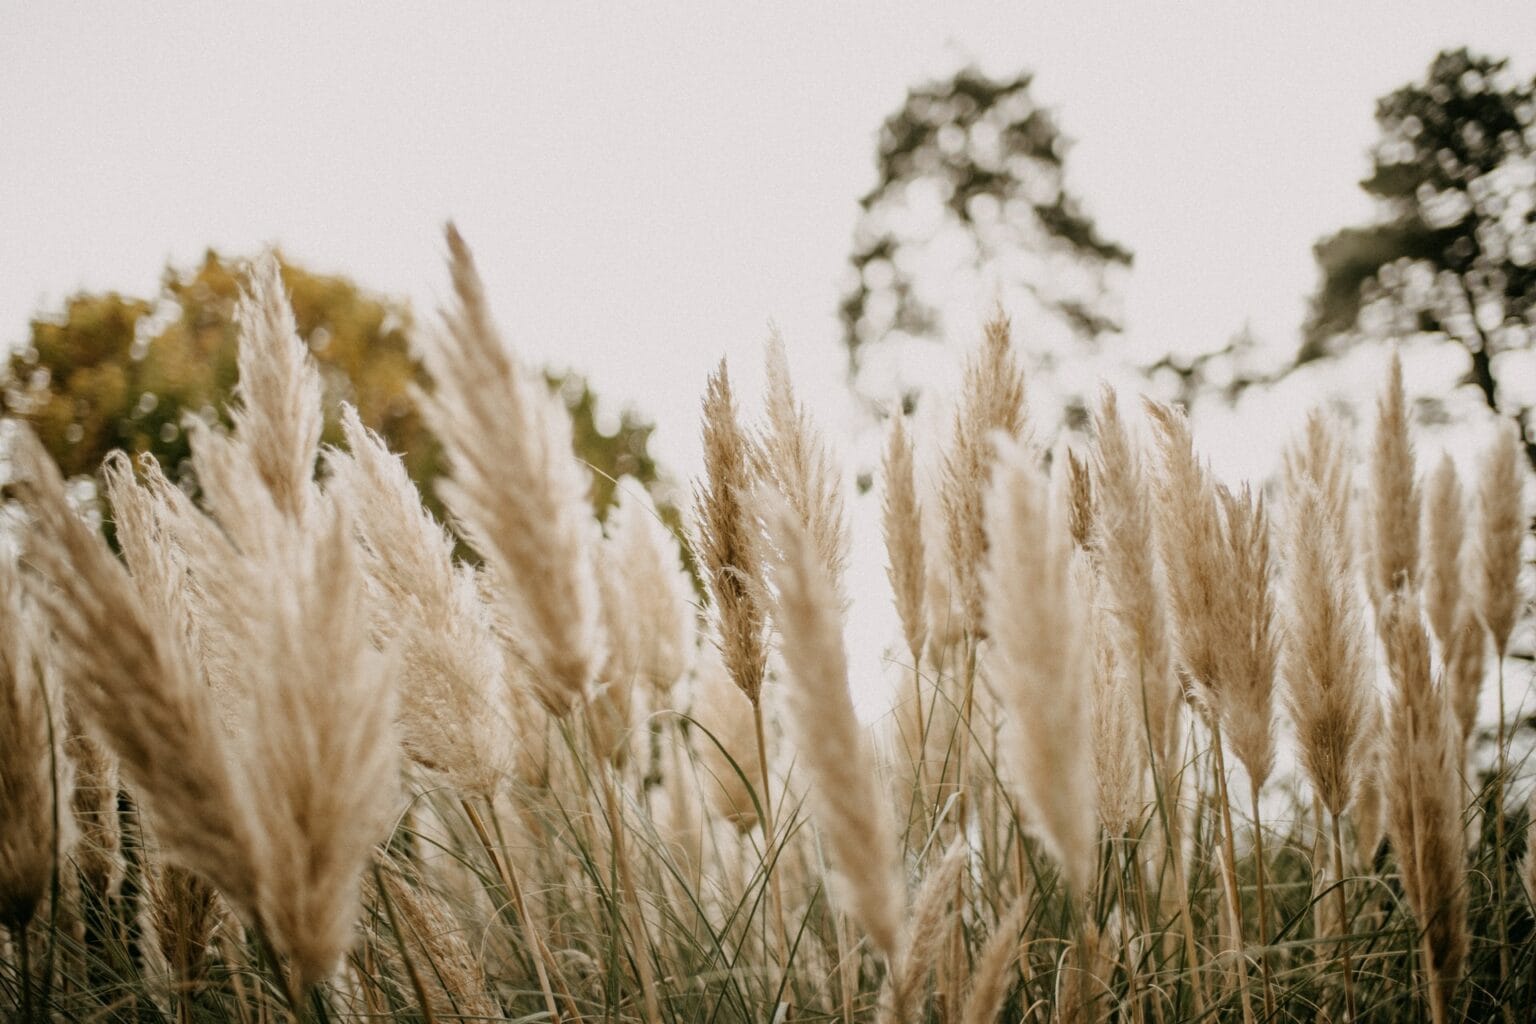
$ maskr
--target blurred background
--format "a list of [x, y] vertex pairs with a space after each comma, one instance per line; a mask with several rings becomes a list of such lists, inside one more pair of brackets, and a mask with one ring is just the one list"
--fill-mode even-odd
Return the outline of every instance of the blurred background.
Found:
[[[1526, 3], [1188, 4], [1058, 4], [616, 5], [13, 5], [0, 10], [0, 339], [7, 355], [3, 410], [32, 419], [65, 469], [87, 483], [110, 447], [154, 451], [173, 472], [185, 457], [184, 415], [217, 416], [235, 378], [231, 314], [246, 260], [274, 247], [283, 258], [302, 334], [325, 369], [330, 404], [349, 400], [400, 449], [428, 496], [441, 460], [414, 413], [411, 333], [431, 328], [447, 287], [440, 228], [451, 216], [474, 248], [506, 338], [561, 390], [577, 419], [579, 452], [609, 477], [627, 474], [677, 506], [699, 464], [698, 399], [707, 371], [724, 355], [743, 394], [756, 394], [770, 322], [784, 335], [798, 388], [846, 455], [851, 493], [868, 490], [883, 417], [901, 409], [932, 425], [982, 320], [1001, 302], [1033, 371], [1031, 396], [1041, 434], [1071, 438], [1098, 380], [1189, 404], [1201, 445], [1221, 475], [1264, 477], [1310, 404], [1365, 408], [1379, 384], [1388, 338], [1400, 342], [1427, 459], [1475, 451], [1495, 414], [1525, 419], [1536, 398], [1536, 99], [1536, 6]], [[890, 626], [872, 492], [856, 502], [853, 630], [880, 641], [850, 644], [870, 693]], [[595, 475], [594, 507], [604, 509], [612, 487]]]

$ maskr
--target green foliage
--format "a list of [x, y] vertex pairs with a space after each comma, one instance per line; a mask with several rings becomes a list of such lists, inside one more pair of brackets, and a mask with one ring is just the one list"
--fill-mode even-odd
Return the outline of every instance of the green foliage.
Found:
[[934, 302], [926, 296], [935, 285], [918, 266], [933, 249], [955, 246], [967, 253], [972, 271], [985, 264], [1001, 270], [1009, 287], [1017, 287], [1077, 338], [1091, 340], [1120, 328], [1106, 295], [1106, 274], [1133, 261], [1131, 251], [1103, 235], [1065, 182], [1066, 143], [1050, 111], [1038, 106], [1030, 92], [1032, 74], [995, 79], [974, 68], [964, 68], [950, 78], [914, 87], [881, 129], [877, 152], [877, 184], [862, 200], [851, 259], [852, 281], [839, 310], [852, 372], [858, 372], [865, 347], [898, 336], [933, 339], [942, 333]]
[[[27, 343], [9, 358], [0, 413], [28, 420], [67, 476], [94, 475], [106, 453], [116, 448], [154, 455], [174, 478], [186, 480], [189, 453], [184, 417], [225, 417], [237, 376], [234, 312], [243, 276], [237, 263], [209, 250], [200, 265], [191, 271], [165, 270], [159, 294], [149, 300], [112, 293], [74, 295], [57, 314], [32, 320]], [[335, 416], [341, 401], [355, 404], [364, 423], [381, 434], [398, 453], [434, 512], [441, 512], [432, 484], [444, 467], [440, 445], [426, 429], [411, 391], [427, 383], [411, 349], [412, 314], [404, 300], [372, 293], [344, 277], [313, 273], [284, 260], [281, 275], [291, 295], [299, 336], [307, 342], [319, 366], [325, 389], [326, 443], [342, 440]], [[550, 388], [558, 390], [572, 415], [576, 453], [593, 468], [592, 501], [599, 515], [613, 502], [614, 479], [627, 474], [649, 488], [658, 479], [657, 467], [647, 448], [653, 425], [625, 409], [614, 432], [605, 434], [597, 419], [598, 398], [582, 378], [547, 373]]]

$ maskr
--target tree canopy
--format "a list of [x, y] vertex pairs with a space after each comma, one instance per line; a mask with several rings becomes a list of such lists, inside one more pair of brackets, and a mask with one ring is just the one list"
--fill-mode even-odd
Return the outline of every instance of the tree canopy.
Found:
[[[183, 426], [186, 415], [223, 418], [237, 378], [235, 308], [242, 281], [241, 264], [211, 251], [191, 270], [166, 269], [158, 295], [151, 298], [87, 293], [73, 295], [56, 313], [33, 318], [26, 342], [8, 358], [0, 412], [28, 420], [66, 475], [95, 475], [106, 453], [116, 448], [154, 455], [172, 476], [185, 482], [190, 450]], [[411, 390], [428, 383], [411, 351], [412, 314], [406, 301], [370, 292], [345, 277], [313, 273], [280, 258], [283, 279], [291, 297], [299, 334], [314, 355], [324, 381], [327, 419], [323, 440], [334, 444], [342, 439], [335, 417], [341, 401], [355, 404], [363, 421], [402, 455], [407, 469], [434, 510], [439, 510], [432, 483], [443, 468], [441, 447], [426, 429]], [[575, 450], [592, 468], [592, 501], [599, 516], [612, 504], [615, 478], [627, 474], [649, 487], [657, 480], [657, 467], [647, 448], [652, 425], [626, 409], [611, 433], [600, 429], [597, 398], [580, 377], [545, 374], [572, 414]]]
[[1457, 50], [1437, 54], [1422, 81], [1404, 86], [1379, 100], [1375, 118], [1381, 134], [1372, 151], [1372, 171], [1360, 186], [1376, 201], [1380, 216], [1370, 224], [1346, 228], [1316, 243], [1315, 254], [1321, 273], [1297, 359], [1297, 365], [1336, 354], [1365, 336], [1424, 337], [1461, 346], [1470, 358], [1465, 383], [1476, 387], [1491, 411], [1516, 418], [1534, 466], [1536, 452], [1525, 427], [1530, 408], [1511, 408], [1500, 391], [1497, 377], [1500, 354], [1530, 347], [1536, 306], [1536, 86], [1513, 76], [1506, 61]]
[[851, 374], [856, 380], [870, 348], [904, 340], [935, 340], [944, 334], [940, 311], [952, 276], [989, 274], [1007, 294], [998, 296], [1038, 328], [1041, 320], [1053, 321], [1076, 340], [1092, 340], [1121, 327], [1106, 284], [1109, 273], [1132, 263], [1131, 250], [1105, 236], [1067, 184], [1065, 162], [1068, 145], [1050, 111], [1038, 105], [1031, 93], [1032, 73], [996, 79], [974, 68], [964, 68], [949, 78], [912, 87], [900, 107], [885, 120], [877, 144], [877, 184], [863, 197], [850, 260], [850, 281], [840, 311]]

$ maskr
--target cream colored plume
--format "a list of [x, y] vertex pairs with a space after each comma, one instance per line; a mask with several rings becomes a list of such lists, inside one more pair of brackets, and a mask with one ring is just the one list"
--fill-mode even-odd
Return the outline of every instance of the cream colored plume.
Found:
[[386, 837], [398, 786], [399, 742], [394, 729], [397, 663], [393, 650], [379, 651], [369, 641], [363, 578], [346, 517], [325, 501], [312, 508], [314, 528], [292, 538], [274, 556], [260, 582], [269, 612], [246, 626], [250, 649], [263, 652], [248, 665], [254, 716], [242, 751], [256, 826], [264, 839], [257, 915], [278, 949], [289, 957], [291, 975], [299, 992], [325, 978], [353, 944], [361, 878], [377, 842]]
[[985, 611], [981, 574], [986, 557], [985, 499], [995, 458], [994, 447], [998, 436], [1014, 440], [1026, 440], [1028, 427], [1024, 376], [1011, 346], [1011, 323], [1000, 310], [986, 326], [982, 344], [966, 364], [963, 387], [950, 444], [944, 455], [940, 495], [950, 567], [965, 628], [975, 635], [983, 626]]
[[713, 603], [713, 616], [720, 653], [733, 681], [754, 705], [759, 702], [766, 668], [767, 642], [767, 617], [760, 592], [763, 585], [759, 529], [746, 504], [753, 483], [751, 445], [738, 420], [726, 363], [723, 358], [708, 380], [703, 401], [704, 476], [694, 482], [692, 546]]
[[26, 927], [49, 892], [55, 866], [68, 852], [74, 838], [73, 820], [57, 808], [67, 808], [72, 800], [73, 773], [59, 742], [65, 728], [63, 707], [56, 688], [43, 670], [47, 639], [23, 602], [22, 587], [14, 552], [0, 552], [0, 924], [14, 931]]
[[1341, 531], [1327, 527], [1331, 513], [1326, 495], [1308, 479], [1291, 488], [1286, 520], [1284, 620], [1287, 626], [1283, 652], [1289, 709], [1295, 725], [1301, 762], [1323, 805], [1336, 816], [1350, 805], [1363, 774], [1371, 768], [1372, 688], [1364, 615], [1355, 581], [1347, 569]]
[[840, 468], [826, 440], [795, 395], [782, 336], [773, 328], [765, 348], [766, 380], [764, 398], [764, 423], [751, 449], [756, 477], [785, 496], [808, 534], [841, 600], [846, 600], [843, 583], [848, 558], [849, 538], [845, 517]]
[[429, 424], [447, 449], [450, 475], [439, 487], [458, 524], [486, 560], [501, 587], [499, 597], [525, 651], [540, 700], [552, 714], [563, 714], [582, 701], [602, 661], [599, 604], [592, 561], [596, 529], [586, 497], [588, 476], [573, 454], [569, 414], [540, 378], [516, 361], [493, 323], [470, 251], [451, 224], [446, 231], [456, 303], [444, 314], [442, 327], [423, 348], [423, 358], [434, 384], [422, 402]]
[[1417, 584], [1419, 571], [1420, 499], [1399, 355], [1394, 351], [1390, 362], [1387, 388], [1378, 401], [1375, 439], [1370, 462], [1371, 485], [1369, 511], [1371, 562], [1368, 575], [1372, 597], [1380, 614], [1388, 597], [1394, 592], [1405, 591]]
[[620, 486], [615, 492], [620, 496], [608, 516], [612, 556], [617, 564], [625, 602], [625, 615], [632, 624], [633, 640], [626, 652], [627, 669], [637, 678], [646, 681], [659, 694], [663, 694], [687, 674], [695, 655], [698, 611], [691, 581], [683, 566], [678, 540], [662, 519], [650, 495], [637, 486]]
[[1092, 632], [1082, 567], [1076, 571], [1066, 503], [1054, 501], [1049, 482], [1026, 447], [1015, 443], [1002, 443], [986, 503], [987, 559], [983, 576], [988, 635], [992, 638], [990, 679], [1008, 716], [1004, 732], [1005, 759], [1014, 765], [1011, 779], [1030, 827], [1036, 830], [1077, 894], [1086, 894], [1096, 867], [1096, 817], [1091, 735], [1091, 704], [1093, 685]]
[[917, 495], [913, 445], [905, 430], [903, 416], [893, 415], [883, 461], [882, 523], [887, 557], [887, 572], [907, 647], [915, 665], [919, 665], [927, 633], [925, 601], [926, 579], [922, 508]]
[[[1104, 583], [1097, 593], [1108, 615], [1106, 638], [1114, 643], [1114, 657], [1120, 671], [1137, 690], [1132, 701], [1137, 725], [1145, 724], [1143, 746], [1148, 738], [1157, 763], [1165, 773], [1177, 758], [1182, 735], [1180, 689], [1175, 677], [1164, 581], [1159, 568], [1150, 481], [1140, 454], [1120, 415], [1114, 391], [1104, 389], [1095, 412], [1093, 459], [1095, 484], [1089, 541]], [[1080, 518], [1081, 485], [1069, 487], [1074, 519]], [[1087, 476], [1081, 471], [1069, 479]]]
[[354, 407], [342, 409], [342, 427], [350, 451], [328, 453], [327, 493], [334, 497], [354, 527], [368, 584], [371, 630], [380, 643], [397, 645], [402, 663], [397, 707], [406, 753], [421, 766], [438, 773], [463, 792], [490, 797], [512, 770], [514, 754], [506, 675], [501, 651], [471, 568], [455, 564], [453, 540], [422, 506], [419, 495], [399, 458], [389, 452], [381, 438], [363, 426]]
[[69, 506], [58, 471], [29, 430], [22, 429], [17, 434], [11, 457], [23, 503], [32, 519], [26, 554], [29, 590], [38, 604], [45, 628], [56, 638], [55, 652], [72, 699], [119, 758], [123, 774], [145, 808], [166, 855], [209, 878], [240, 907], [255, 907], [261, 851], [250, 793], [228, 755], [210, 691], [196, 675], [177, 636], [147, 608], [127, 572], [97, 533], [80, 520]]
[[906, 901], [891, 812], [867, 739], [853, 709], [843, 641], [841, 603], [812, 537], [788, 502], [775, 492], [760, 491], [763, 518], [777, 553], [770, 570], [775, 593], [774, 615], [786, 671], [786, 705], [796, 744], [798, 763], [809, 779], [812, 811], [840, 884], [838, 890], [845, 910], [860, 925], [889, 965], [900, 954], [901, 920]]

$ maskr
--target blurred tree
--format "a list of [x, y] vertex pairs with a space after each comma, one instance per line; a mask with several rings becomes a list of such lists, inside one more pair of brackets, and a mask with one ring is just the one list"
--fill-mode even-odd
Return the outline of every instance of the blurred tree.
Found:
[[964, 68], [950, 78], [911, 88], [902, 106], [884, 122], [877, 148], [878, 181], [860, 201], [848, 287], [840, 310], [851, 375], [857, 382], [868, 349], [882, 342], [942, 337], [939, 308], [949, 276], [964, 271], [975, 277], [984, 266], [1010, 294], [1004, 296], [1011, 312], [1030, 302], [1045, 318], [1065, 326], [1073, 339], [1092, 341], [1121, 327], [1107, 292], [1107, 274], [1132, 262], [1130, 250], [1104, 237], [1066, 185], [1064, 160], [1067, 144], [1050, 112], [1038, 106], [1030, 93], [1031, 73], [997, 80], [974, 68]]
[[1437, 54], [1423, 81], [1404, 86], [1379, 101], [1375, 116], [1381, 135], [1372, 153], [1372, 173], [1360, 186], [1377, 201], [1381, 216], [1374, 224], [1345, 229], [1318, 242], [1313, 251], [1321, 271], [1296, 364], [1331, 356], [1363, 337], [1420, 335], [1459, 345], [1470, 358], [1465, 383], [1476, 387], [1490, 410], [1515, 418], [1534, 467], [1536, 450], [1527, 429], [1528, 407], [1511, 408], [1500, 392], [1497, 374], [1500, 354], [1530, 347], [1536, 316], [1536, 92], [1531, 82], [1517, 81], [1502, 61], [1457, 50]]
[[[114, 294], [76, 294], [57, 315], [34, 318], [27, 343], [8, 358], [0, 412], [29, 420], [66, 475], [94, 475], [106, 453], [114, 448], [153, 454], [174, 478], [186, 481], [189, 452], [183, 416], [223, 417], [237, 377], [234, 311], [242, 280], [237, 265], [210, 251], [194, 271], [165, 270], [159, 296], [151, 301]], [[428, 432], [412, 399], [411, 386], [425, 379], [410, 350], [411, 313], [404, 301], [370, 293], [344, 277], [315, 274], [282, 260], [282, 277], [291, 295], [298, 331], [316, 357], [324, 385], [327, 417], [324, 441], [340, 441], [334, 415], [342, 400], [355, 404], [363, 421], [402, 454], [407, 468], [434, 512], [442, 512], [431, 483], [443, 467], [441, 447]], [[649, 488], [657, 481], [657, 466], [647, 450], [652, 426], [626, 409], [610, 434], [599, 428], [596, 397], [583, 379], [546, 373], [548, 384], [559, 392], [572, 415], [575, 451], [593, 467], [592, 499], [598, 515], [605, 513], [613, 498], [613, 479], [628, 473]]]

